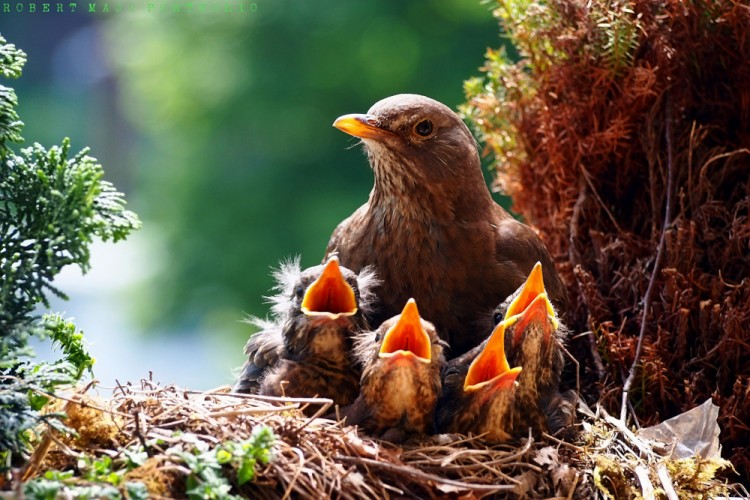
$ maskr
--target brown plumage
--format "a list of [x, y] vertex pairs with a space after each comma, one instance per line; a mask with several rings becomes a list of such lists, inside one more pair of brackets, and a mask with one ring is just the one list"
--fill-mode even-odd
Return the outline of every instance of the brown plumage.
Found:
[[443, 376], [444, 391], [438, 412], [439, 427], [445, 432], [488, 433], [486, 439], [497, 442], [526, 435], [530, 427], [535, 433], [548, 432], [554, 433], [573, 423], [575, 395], [571, 390], [561, 395], [559, 389], [560, 377], [564, 362], [561, 346], [568, 334], [567, 329], [561, 324], [545, 291], [541, 264], [537, 263], [524, 284], [495, 309], [499, 321], [490, 337], [477, 347], [448, 363]]
[[522, 371], [521, 367], [510, 368], [505, 355], [505, 340], [507, 324], [503, 320], [495, 328], [490, 336], [481, 346], [450, 361], [445, 368], [443, 378], [443, 395], [438, 406], [437, 415], [438, 429], [442, 432], [478, 435], [482, 433], [487, 441], [499, 443], [511, 440], [516, 436], [518, 419], [517, 415], [516, 380]]
[[[563, 346], [569, 334], [568, 330], [560, 320], [546, 293], [542, 275], [542, 265], [537, 263], [524, 284], [510, 297], [499, 306], [497, 312], [504, 311], [505, 322], [513, 322], [513, 327], [506, 332], [506, 348], [510, 354], [510, 362], [523, 367], [523, 372], [518, 379], [517, 397], [519, 401], [518, 407], [522, 408], [523, 420], [536, 431], [544, 430], [553, 433], [573, 423], [575, 416], [575, 405], [576, 397], [574, 391], [560, 392], [559, 387], [564, 363]], [[529, 406], [528, 401], [537, 402]]]
[[374, 187], [367, 202], [337, 227], [330, 239], [326, 255], [338, 254], [343, 265], [357, 271], [371, 264], [383, 282], [378, 292], [382, 304], [370, 321], [376, 326], [385, 319], [397, 313], [410, 296], [417, 300], [425, 317], [434, 323], [442, 338], [450, 342], [452, 356], [460, 354], [480, 343], [485, 333], [475, 327], [476, 319], [488, 314], [521, 284], [538, 260], [544, 264], [546, 284], [553, 300], [562, 311], [567, 307], [566, 293], [543, 243], [529, 227], [516, 220], [492, 200], [483, 177], [475, 140], [462, 120], [445, 105], [423, 96], [406, 94], [389, 97], [375, 104], [366, 115], [345, 115], [336, 120], [333, 126], [362, 139], [375, 177]]
[[332, 257], [327, 264], [300, 271], [298, 261], [284, 264], [276, 274], [278, 294], [271, 299], [274, 303], [272, 321], [252, 320], [262, 329], [248, 340], [245, 351], [249, 358], [242, 370], [234, 391], [278, 396], [301, 397], [319, 396], [333, 399], [337, 405], [350, 405], [359, 393], [360, 368], [352, 354], [353, 336], [368, 327], [363, 315], [375, 300], [371, 290], [377, 281], [369, 268], [358, 274], [338, 265], [338, 258]]
[[435, 429], [434, 422], [434, 413], [441, 390], [440, 374], [444, 363], [443, 346], [432, 324], [420, 318], [415, 301], [409, 299], [401, 314], [386, 321], [375, 332], [367, 332], [358, 336], [355, 348], [357, 355], [363, 366], [360, 394], [354, 404], [343, 410], [348, 424], [359, 425], [372, 435], [389, 441], [400, 442], [410, 437], [433, 433]]

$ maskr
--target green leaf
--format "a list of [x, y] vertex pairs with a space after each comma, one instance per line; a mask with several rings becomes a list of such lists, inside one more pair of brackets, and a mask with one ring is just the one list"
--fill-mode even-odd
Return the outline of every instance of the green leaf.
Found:
[[[119, 241], [141, 225], [137, 216], [126, 209], [124, 197], [104, 178], [103, 169], [85, 148], [71, 157], [69, 139], [64, 139], [61, 145], [48, 148], [36, 143], [15, 153], [9, 144], [22, 142], [21, 129], [23, 125], [17, 113], [18, 100], [14, 89], [0, 85], [0, 277], [0, 377], [4, 378], [0, 390], [0, 455], [6, 459], [0, 465], [0, 473], [11, 465], [20, 466], [29, 451], [29, 440], [38, 424], [43, 423], [64, 431], [58, 415], [42, 415], [38, 413], [49, 401], [38, 392], [53, 393], [56, 388], [73, 385], [87, 372], [91, 372], [95, 360], [86, 351], [82, 333], [60, 315], [46, 315], [40, 324], [37, 314], [39, 303], [49, 307], [49, 295], [66, 298], [64, 292], [51, 284], [65, 266], [76, 265], [85, 273], [90, 265], [90, 246], [94, 239]], [[0, 36], [0, 77], [18, 78], [26, 61], [26, 54]], [[30, 361], [33, 352], [27, 344], [31, 335], [48, 336], [62, 351], [62, 359], [55, 362], [35, 364]]]
[[127, 470], [131, 470], [138, 467], [142, 466], [148, 458], [148, 454], [141, 448], [133, 450], [127, 448], [122, 450], [123, 454], [126, 459], [126, 466]]
[[224, 464], [229, 463], [232, 459], [233, 458], [232, 453], [224, 449], [218, 449], [216, 453], [216, 459], [219, 464]]
[[61, 481], [73, 477], [74, 471], [64, 471], [50, 470], [45, 472], [44, 477], [49, 480], [56, 480]]
[[239, 485], [242, 485], [248, 482], [253, 480], [255, 476], [255, 471], [256, 459], [247, 458], [249, 459], [243, 460], [237, 474], [237, 480]]
[[21, 75], [22, 69], [26, 62], [27, 58], [25, 53], [12, 44], [8, 44], [6, 40], [0, 35], [0, 74], [6, 78], [19, 78]]
[[132, 481], [125, 483], [126, 494], [128, 499], [133, 500], [147, 500], [149, 497], [149, 493], [147, 487], [141, 482]]
[[92, 368], [94, 364], [94, 359], [88, 353], [84, 346], [83, 336], [82, 332], [77, 332], [75, 324], [71, 321], [66, 320], [61, 314], [45, 314], [42, 318], [42, 323], [45, 334], [50, 337], [55, 345], [61, 347], [66, 360], [73, 364], [77, 370], [76, 378], [80, 379], [85, 370], [92, 374]]
[[28, 391], [29, 404], [32, 410], [38, 411], [42, 409], [49, 402], [49, 398], [47, 396], [33, 392], [34, 391]]
[[58, 496], [60, 490], [64, 485], [60, 482], [55, 480], [43, 479], [39, 478], [28, 482], [23, 485], [23, 490], [25, 497], [36, 500], [55, 500]]

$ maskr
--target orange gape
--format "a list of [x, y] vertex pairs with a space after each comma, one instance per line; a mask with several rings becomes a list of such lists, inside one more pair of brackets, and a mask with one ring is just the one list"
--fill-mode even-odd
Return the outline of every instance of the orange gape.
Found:
[[400, 353], [410, 353], [422, 360], [430, 361], [432, 352], [431, 343], [429, 336], [422, 326], [420, 317], [416, 303], [413, 299], [410, 299], [405, 306], [397, 323], [387, 331], [379, 352], [380, 357], [390, 357]]
[[506, 389], [512, 387], [521, 371], [521, 367], [510, 368], [505, 353], [505, 332], [511, 320], [507, 320], [499, 323], [493, 331], [485, 347], [470, 365], [464, 383], [464, 391], [474, 391], [489, 384], [497, 384], [497, 389]]
[[322, 313], [335, 315], [339, 314], [350, 315], [357, 313], [357, 304], [354, 291], [344, 278], [340, 270], [339, 263], [337, 257], [332, 257], [326, 265], [321, 275], [308, 287], [301, 305], [302, 313], [309, 314]]

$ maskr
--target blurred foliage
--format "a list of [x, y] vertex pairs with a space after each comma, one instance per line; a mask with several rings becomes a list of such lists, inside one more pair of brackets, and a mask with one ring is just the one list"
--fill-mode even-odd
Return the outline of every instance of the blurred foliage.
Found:
[[[124, 209], [124, 200], [111, 184], [102, 180], [102, 167], [83, 150], [69, 159], [69, 139], [64, 139], [62, 145], [46, 149], [38, 144], [22, 150], [20, 155], [15, 154], [8, 143], [23, 141], [20, 135], [22, 124], [16, 111], [17, 99], [14, 89], [0, 85], [0, 274], [0, 430], [0, 471], [17, 462], [27, 449], [29, 436], [27, 431], [41, 421], [60, 427], [54, 416], [37, 413], [48, 403], [47, 395], [57, 387], [75, 384], [94, 363], [84, 348], [82, 334], [60, 315], [45, 315], [40, 322], [35, 310], [40, 303], [48, 306], [47, 296], [50, 292], [64, 299], [65, 295], [52, 284], [54, 277], [67, 265], [76, 264], [85, 272], [89, 265], [89, 246], [94, 238], [120, 240], [140, 224], [135, 214]], [[0, 75], [17, 79], [26, 61], [25, 53], [0, 37]], [[62, 351], [62, 359], [51, 363], [33, 363], [28, 342], [31, 335], [50, 338]]]
[[105, 28], [109, 60], [117, 73], [121, 107], [143, 140], [137, 151], [139, 197], [135, 200], [148, 225], [153, 223], [164, 238], [163, 269], [139, 298], [149, 323], [215, 331], [234, 327], [244, 336], [249, 332], [237, 321], [244, 312], [264, 316], [266, 309], [262, 298], [272, 285], [268, 269], [289, 255], [301, 254], [304, 267], [319, 263], [333, 228], [366, 200], [372, 185], [372, 173], [354, 140], [330, 127], [340, 114], [366, 111], [375, 101], [398, 92], [425, 93], [454, 107], [463, 100], [461, 82], [480, 65], [485, 48], [496, 40], [497, 30], [485, 5], [461, 0], [416, 2], [388, 1], [315, 2], [271, 0], [257, 2], [257, 12], [208, 15], [160, 13], [111, 16]]

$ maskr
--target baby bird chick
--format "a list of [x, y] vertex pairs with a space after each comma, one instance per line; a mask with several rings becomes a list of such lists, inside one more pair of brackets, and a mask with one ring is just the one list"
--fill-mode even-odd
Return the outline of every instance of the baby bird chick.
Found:
[[439, 337], [433, 325], [420, 317], [416, 302], [409, 298], [401, 314], [387, 320], [374, 332], [364, 333], [357, 338], [355, 351], [363, 366], [359, 396], [352, 406], [344, 411], [348, 423], [361, 426], [372, 435], [393, 442], [401, 442], [412, 436], [434, 433], [434, 416], [436, 405], [441, 393], [440, 373], [444, 363], [444, 343]]
[[511, 440], [514, 436], [516, 397], [516, 380], [522, 371], [521, 367], [510, 368], [505, 353], [505, 343], [506, 331], [514, 326], [512, 322], [501, 321], [495, 328], [490, 337], [477, 348], [449, 362], [444, 371], [443, 394], [437, 411], [438, 427], [441, 432], [469, 434], [485, 434], [484, 439], [497, 443]]
[[273, 317], [272, 321], [252, 320], [261, 330], [250, 338], [245, 349], [248, 359], [235, 386], [234, 391], [276, 396], [329, 398], [339, 405], [350, 405], [359, 393], [360, 368], [352, 355], [353, 334], [368, 328], [364, 316], [374, 304], [374, 296], [371, 291], [377, 280], [369, 268], [364, 269], [358, 275], [339, 265], [338, 257], [332, 256], [325, 264], [300, 271], [298, 260], [283, 265], [274, 275], [278, 283], [276, 289], [279, 293], [271, 298]]
[[538, 432], [545, 431], [553, 433], [573, 423], [575, 415], [575, 393], [571, 391], [561, 394], [559, 388], [564, 363], [563, 344], [568, 335], [568, 330], [559, 320], [545, 290], [541, 264], [537, 263], [524, 284], [498, 307], [498, 313], [504, 312], [504, 322], [512, 324], [512, 328], [506, 328], [506, 346], [511, 364], [521, 366], [524, 372], [518, 377], [516, 425], [530, 427]]

